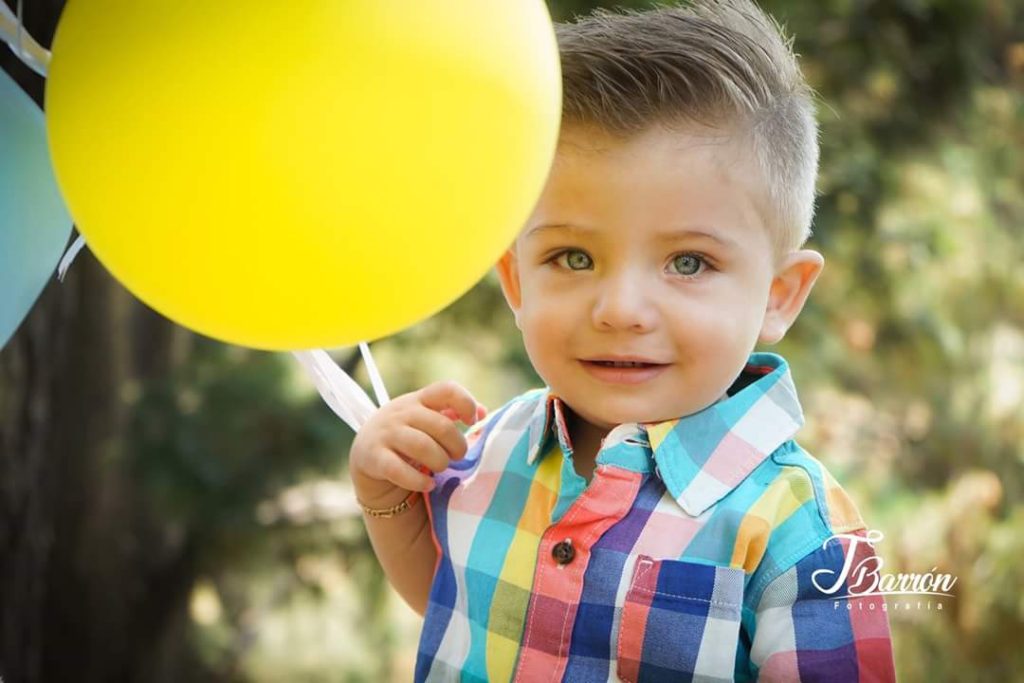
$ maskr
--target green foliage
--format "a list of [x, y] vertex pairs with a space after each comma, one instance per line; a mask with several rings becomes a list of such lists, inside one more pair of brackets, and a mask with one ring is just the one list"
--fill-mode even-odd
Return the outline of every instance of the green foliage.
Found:
[[147, 383], [133, 409], [127, 450], [129, 465], [147, 493], [146, 500], [158, 509], [160, 517], [201, 536], [215, 566], [247, 551], [264, 531], [255, 513], [258, 504], [287, 485], [315, 476], [335, 476], [340, 472], [352, 436], [314, 393], [295, 391], [290, 357], [223, 345], [197, 336], [190, 359], [173, 376]]

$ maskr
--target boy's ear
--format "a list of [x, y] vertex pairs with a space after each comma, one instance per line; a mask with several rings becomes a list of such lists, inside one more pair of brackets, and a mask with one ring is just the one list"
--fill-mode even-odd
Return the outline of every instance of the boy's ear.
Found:
[[812, 288], [824, 265], [824, 257], [814, 250], [798, 250], [787, 255], [773, 278], [766, 311], [758, 341], [765, 344], [774, 344], [782, 339], [801, 311]]
[[522, 301], [515, 243], [509, 247], [496, 264], [496, 269], [504, 296], [515, 317], [516, 326], [520, 328], [519, 317], [519, 311]]

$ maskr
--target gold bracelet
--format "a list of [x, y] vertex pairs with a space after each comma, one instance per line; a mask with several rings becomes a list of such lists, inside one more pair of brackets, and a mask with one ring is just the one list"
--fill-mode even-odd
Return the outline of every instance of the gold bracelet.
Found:
[[398, 504], [385, 508], [380, 508], [376, 509], [365, 506], [357, 499], [357, 501], [367, 515], [377, 518], [390, 518], [409, 510], [416, 502], [420, 497], [420, 491], [411, 491], [409, 495]]

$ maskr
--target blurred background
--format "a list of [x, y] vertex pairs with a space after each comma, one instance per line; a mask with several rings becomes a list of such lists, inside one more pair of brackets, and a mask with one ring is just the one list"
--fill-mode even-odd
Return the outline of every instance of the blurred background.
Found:
[[[171, 324], [133, 299], [85, 250], [62, 285], [54, 280], [0, 357], [0, 670], [3, 681], [411, 681], [421, 619], [384, 583], [349, 488], [345, 464], [352, 433], [321, 401], [289, 355], [251, 351], [211, 341]], [[789, 358], [808, 418], [798, 440], [827, 465], [858, 502], [868, 525], [886, 534], [878, 549], [887, 571], [944, 572], [958, 577], [953, 597], [889, 611], [901, 681], [1017, 681], [1024, 677], [1024, 503], [1024, 20], [1024, 2], [1012, 0], [774, 0], [762, 3], [793, 33], [805, 72], [820, 96], [823, 152], [813, 247], [825, 254], [827, 266], [799, 322], [775, 350]], [[430, 320], [372, 346], [392, 396], [443, 378], [457, 379], [491, 409], [541, 381], [533, 374], [492, 272], [463, 298]], [[48, 46], [62, 1], [27, 0], [26, 28]], [[649, 3], [549, 0], [552, 16], [561, 22], [600, 5], [642, 7]], [[40, 102], [43, 83], [4, 48], [0, 65]], [[354, 347], [331, 352], [367, 388], [367, 377]]]

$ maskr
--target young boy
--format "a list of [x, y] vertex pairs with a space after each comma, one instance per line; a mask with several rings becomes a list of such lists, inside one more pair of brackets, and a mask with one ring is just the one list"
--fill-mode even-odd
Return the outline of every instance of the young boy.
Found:
[[[503, 291], [544, 388], [526, 392], [488, 416], [465, 389], [447, 381], [392, 400], [357, 434], [349, 464], [375, 551], [397, 591], [424, 616], [415, 680], [624, 681], [685, 680], [895, 680], [889, 628], [880, 596], [854, 596], [851, 566], [874, 559], [858, 509], [823, 466], [792, 439], [804, 421], [787, 363], [776, 353], [752, 352], [756, 343], [777, 343], [797, 317], [824, 263], [820, 254], [801, 248], [810, 232], [818, 154], [812, 97], [777, 26], [747, 1], [702, 1], [693, 6], [624, 14], [600, 13], [558, 28], [564, 78], [563, 126], [557, 156], [541, 198], [523, 231], [497, 265]], [[473, 425], [463, 438], [454, 425], [458, 419]]]

